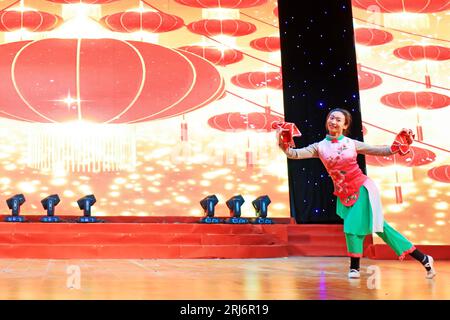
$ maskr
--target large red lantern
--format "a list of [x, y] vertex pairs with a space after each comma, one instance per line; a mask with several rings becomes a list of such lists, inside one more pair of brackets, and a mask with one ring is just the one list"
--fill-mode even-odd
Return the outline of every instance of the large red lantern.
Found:
[[261, 89], [265, 88], [276, 89], [282, 89], [282, 77], [281, 72], [249, 72], [236, 75], [231, 78], [231, 82], [235, 85], [247, 89]]
[[278, 37], [263, 37], [254, 40], [250, 42], [250, 46], [255, 49], [258, 50], [268, 52], [272, 52], [280, 50], [280, 38]]
[[376, 7], [381, 11], [379, 12], [388, 13], [408, 12], [411, 13], [433, 13], [448, 10], [450, 7], [450, 2], [447, 0], [428, 0], [424, 1], [410, 0], [352, 0], [352, 5], [359, 8], [364, 9], [370, 9], [370, 7]]
[[358, 28], [354, 30], [355, 34], [355, 43], [366, 46], [375, 46], [385, 44], [392, 41], [393, 37], [391, 33], [379, 29], [369, 28]]
[[0, 11], [0, 32], [10, 32], [22, 29], [22, 28], [32, 32], [39, 32], [48, 31], [53, 29], [60, 25], [63, 20], [57, 15], [35, 10], [16, 11], [14, 10], [7, 10], [3, 11]]
[[192, 7], [203, 8], [228, 8], [233, 9], [246, 8], [263, 5], [263, 4], [267, 3], [267, 0], [175, 0], [175, 2], [188, 6]]
[[199, 108], [219, 98], [224, 93], [224, 81], [214, 65], [202, 58], [188, 52], [175, 50], [149, 43], [108, 39], [44, 39], [46, 40], [14, 42], [0, 45], [0, 75], [2, 82], [0, 89], [0, 115], [7, 118], [38, 123], [28, 125], [33, 133], [29, 136], [26, 151], [27, 164], [35, 169], [77, 171], [112, 171], [134, 168], [136, 164], [136, 136], [132, 126], [127, 124], [179, 116]]
[[212, 36], [223, 35], [235, 37], [247, 35], [252, 33], [256, 31], [256, 27], [254, 24], [240, 20], [234, 19], [227, 19], [223, 20], [215, 19], [206, 19], [204, 20], [196, 21], [189, 24], [187, 27], [191, 32], [202, 35], [207, 36]]
[[221, 48], [210, 46], [200, 46], [195, 45], [191, 46], [184, 46], [179, 48], [180, 50], [189, 52], [199, 56], [211, 62], [216, 65], [223, 66], [239, 62], [243, 59], [243, 54], [239, 51], [234, 49], [226, 48]]
[[181, 28], [184, 24], [183, 19], [177, 16], [160, 12], [147, 11], [147, 12], [128, 11], [126, 12], [121, 12], [106, 16], [101, 19], [100, 22], [112, 31], [121, 32], [131, 32], [144, 31], [158, 33], [167, 32]]
[[[122, 41], [111, 39], [46, 39], [32, 42], [28, 41], [16, 42], [0, 45], [0, 75], [2, 82], [0, 89], [1, 104], [0, 112], [4, 117], [35, 122], [63, 122], [81, 119], [99, 123], [125, 123], [147, 121], [180, 115], [200, 107], [220, 97], [224, 91], [224, 82], [218, 71], [211, 63], [188, 52], [169, 49], [155, 44], [131, 41]], [[76, 101], [69, 107], [62, 101], [69, 93]]]

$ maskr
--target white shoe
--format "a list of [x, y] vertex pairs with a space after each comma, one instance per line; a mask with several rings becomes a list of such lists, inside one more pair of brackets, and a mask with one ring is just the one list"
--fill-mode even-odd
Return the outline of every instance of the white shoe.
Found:
[[431, 268], [429, 269], [431, 270], [427, 271], [426, 277], [427, 279], [431, 279], [435, 277], [436, 275], [437, 274], [435, 269], [434, 268], [434, 260], [432, 256], [427, 255], [428, 259], [428, 263], [423, 266]]
[[348, 274], [348, 278], [351, 279], [359, 279], [360, 277], [360, 272], [357, 270], [353, 269], [352, 268]]

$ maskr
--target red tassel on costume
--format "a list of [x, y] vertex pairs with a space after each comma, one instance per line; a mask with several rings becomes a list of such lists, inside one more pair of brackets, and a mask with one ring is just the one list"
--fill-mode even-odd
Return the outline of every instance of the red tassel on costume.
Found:
[[419, 141], [423, 141], [423, 134], [422, 127], [421, 125], [417, 125], [416, 130], [417, 128], [417, 140]]
[[425, 75], [425, 84], [427, 89], [430, 89], [431, 87], [431, 79], [429, 75]]
[[188, 126], [186, 122], [182, 122], [181, 125], [181, 141], [188, 141]]
[[395, 188], [396, 203], [398, 204], [403, 203], [402, 194], [402, 189], [400, 185], [396, 185]]

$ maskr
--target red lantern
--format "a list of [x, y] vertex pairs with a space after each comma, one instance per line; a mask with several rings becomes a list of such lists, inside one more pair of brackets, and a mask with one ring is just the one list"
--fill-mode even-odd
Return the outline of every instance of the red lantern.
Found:
[[357, 69], [358, 73], [358, 77], [359, 89], [362, 90], [370, 89], [379, 86], [382, 82], [382, 78], [376, 74], [361, 70], [361, 65], [359, 63]]
[[450, 98], [445, 95], [433, 92], [417, 92], [404, 91], [400, 92], [397, 92], [385, 95], [381, 98], [381, 102], [386, 105], [394, 108], [403, 109], [408, 109], [416, 107], [429, 110], [441, 108], [448, 106], [450, 103]]
[[175, 0], [175, 2], [188, 6], [192, 7], [203, 8], [228, 8], [233, 9], [246, 8], [263, 5], [263, 4], [267, 3], [267, 0], [206, 0], [208, 1], [202, 0]]
[[[394, 51], [394, 55], [402, 59], [411, 61], [428, 60], [441, 61], [450, 59], [450, 49], [440, 46], [436, 46], [432, 45], [426, 46], [415, 45], [413, 46], [407, 46], [399, 48]], [[427, 62], [425, 65], [425, 85], [427, 89], [431, 88], [431, 78], [428, 71], [429, 67]]]
[[368, 10], [371, 7], [375, 7], [379, 8], [380, 12], [387, 13], [405, 12], [416, 13], [433, 13], [437, 12], [444, 11], [450, 8], [450, 2], [447, 0], [429, 0], [425, 1], [409, 0], [352, 0], [352, 5], [359, 8]]
[[393, 40], [393, 37], [391, 33], [379, 29], [369, 28], [356, 28], [355, 31], [355, 42], [361, 45], [370, 46], [375, 46], [384, 44], [389, 42]]
[[250, 46], [255, 49], [258, 50], [268, 52], [272, 52], [280, 50], [280, 38], [278, 37], [263, 37], [254, 40], [250, 42]]
[[235, 37], [247, 35], [252, 33], [256, 31], [256, 27], [254, 24], [240, 20], [234, 19], [219, 20], [217, 19], [206, 19], [190, 23], [187, 27], [191, 32], [202, 35], [207, 36], [212, 36], [223, 35]]
[[207, 60], [216, 65], [223, 66], [239, 62], [244, 58], [242, 52], [232, 49], [227, 48], [223, 49], [211, 46], [198, 46], [194, 45], [192, 46], [184, 46], [179, 48], [179, 50], [186, 51], [202, 57]]
[[231, 82], [235, 85], [247, 89], [261, 89], [265, 88], [278, 89], [282, 89], [282, 77], [281, 72], [249, 72], [236, 75], [231, 78]]
[[[2, 101], [0, 112], [3, 117], [34, 122], [63, 122], [82, 119], [99, 123], [131, 123], [171, 117], [183, 114], [201, 107], [215, 100], [224, 93], [224, 82], [220, 74], [212, 64], [197, 56], [184, 51], [177, 51], [153, 44], [133, 41], [122, 41], [111, 39], [46, 39], [32, 42], [28, 41], [15, 42], [0, 45], [0, 76], [2, 83], [0, 90]], [[70, 106], [63, 99], [69, 95], [76, 98]]]
[[436, 167], [429, 170], [427, 174], [432, 179], [441, 182], [446, 183], [450, 183], [450, 165], [441, 165], [443, 166]]
[[34, 32], [39, 32], [48, 31], [53, 29], [60, 25], [63, 20], [57, 15], [52, 14], [40, 11], [29, 10], [25, 11], [5, 10], [7, 11], [0, 11], [0, 32], [10, 32], [22, 29], [23, 28], [29, 31]]
[[430, 60], [441, 61], [450, 59], [450, 49], [445, 47], [433, 45], [422, 46], [420, 45], [414, 45], [410, 46], [405, 46], [394, 50], [394, 55], [402, 59], [412, 61], [424, 60], [425, 59]]
[[181, 28], [184, 24], [183, 19], [177, 16], [168, 14], [161, 12], [151, 12], [153, 11], [143, 12], [130, 11], [128, 12], [121, 12], [106, 16], [101, 19], [100, 22], [112, 31], [121, 32], [129, 32], [144, 31], [158, 33], [167, 32]]
[[208, 120], [208, 124], [213, 128], [219, 130], [229, 132], [238, 132], [248, 130], [262, 131], [269, 132], [273, 130], [271, 126], [272, 123], [278, 121], [283, 121], [283, 118], [270, 114], [266, 112], [262, 113], [255, 112], [246, 114], [237, 112], [233, 112], [231, 113], [227, 113], [214, 116]]

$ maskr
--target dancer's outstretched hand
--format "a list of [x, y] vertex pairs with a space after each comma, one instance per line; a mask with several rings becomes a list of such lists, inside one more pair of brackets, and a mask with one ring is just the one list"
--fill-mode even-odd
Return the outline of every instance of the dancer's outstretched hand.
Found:
[[301, 133], [294, 123], [284, 122], [280, 121], [276, 121], [271, 124], [272, 128], [277, 130], [277, 134], [278, 144], [283, 151], [287, 151], [290, 147], [295, 148], [295, 144], [293, 138], [293, 137], [297, 137], [301, 136]]
[[402, 155], [404, 155], [410, 152], [410, 146], [413, 142], [414, 138], [415, 137], [413, 132], [411, 129], [403, 128], [397, 135], [394, 141], [391, 146], [391, 151], [394, 153], [399, 153]]

